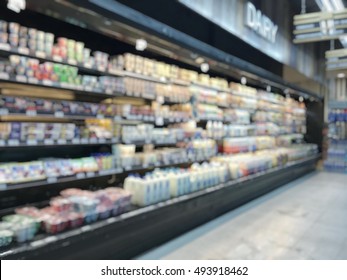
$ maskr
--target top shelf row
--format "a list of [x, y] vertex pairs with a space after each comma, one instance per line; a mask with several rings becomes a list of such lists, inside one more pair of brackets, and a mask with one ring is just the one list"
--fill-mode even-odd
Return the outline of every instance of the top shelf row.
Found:
[[[54, 34], [45, 32], [32, 28], [25, 27], [13, 22], [0, 21], [0, 55], [7, 56], [19, 55], [30, 59], [23, 62], [21, 58], [13, 58], [15, 64], [20, 66], [20, 73], [13, 73], [19, 75], [26, 74], [27, 78], [35, 78], [39, 80], [43, 80], [47, 79], [55, 82], [67, 82], [75, 86], [95, 83], [98, 77], [83, 75], [83, 83], [81, 83], [82, 77], [77, 75], [78, 71], [98, 76], [129, 77], [165, 85], [174, 85], [183, 90], [189, 86], [197, 87], [202, 91], [211, 91], [212, 93], [224, 92], [249, 98], [259, 99], [273, 103], [281, 104], [286, 100], [283, 96], [269, 92], [261, 91], [254, 88], [236, 83], [230, 83], [225, 79], [218, 77], [211, 77], [207, 74], [203, 74], [162, 62], [135, 55], [128, 53], [121, 55], [111, 56], [105, 52], [97, 51], [92, 51], [85, 47], [85, 43], [62, 37], [55, 38]], [[27, 64], [34, 64], [36, 68], [41, 68], [36, 78], [35, 71], [26, 71]], [[107, 80], [106, 84], [113, 83], [105, 77], [99, 77]], [[180, 100], [175, 103], [184, 103], [188, 100]], [[1, 69], [0, 72], [7, 72]], [[44, 63], [39, 65], [39, 61]], [[65, 67], [70, 67], [67, 71]], [[30, 60], [36, 60], [36, 63]], [[60, 68], [58, 64], [63, 65]], [[53, 67], [57, 68], [52, 71]]]

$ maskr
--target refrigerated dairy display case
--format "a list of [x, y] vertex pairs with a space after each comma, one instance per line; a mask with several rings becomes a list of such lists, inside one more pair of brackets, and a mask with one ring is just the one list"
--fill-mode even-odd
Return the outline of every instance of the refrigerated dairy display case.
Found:
[[[313, 170], [319, 155], [319, 147], [314, 144], [304, 144], [304, 139], [311, 129], [306, 124], [307, 111], [305, 103], [284, 95], [280, 88], [290, 85], [265, 71], [259, 73], [280, 87], [273, 93], [261, 90], [256, 79], [252, 80], [255, 87], [242, 85], [231, 81], [240, 74], [235, 64], [228, 68], [230, 72], [217, 65], [211, 75], [200, 73], [198, 69], [193, 70], [188, 57], [192, 50], [181, 41], [174, 40], [182, 49], [176, 60], [169, 59], [160, 51], [145, 52], [142, 56], [130, 53], [129, 38], [119, 41], [111, 39], [96, 27], [102, 16], [96, 15], [85, 31], [92, 36], [82, 41], [80, 33], [64, 35], [64, 30], [85, 30], [64, 22], [65, 18], [79, 9], [72, 4], [68, 6], [54, 1], [39, 6], [33, 1], [28, 1], [28, 10], [17, 16], [3, 10], [0, 20], [0, 80], [1, 84], [0, 135], [1, 162], [0, 167], [0, 216], [0, 258], [53, 259], [66, 259], [131, 258], [217, 216]], [[41, 31], [39, 24], [53, 21], [63, 28]], [[41, 15], [48, 11], [55, 8], [62, 21]], [[94, 38], [102, 38], [109, 45], [110, 55], [101, 44], [96, 44]], [[81, 21], [88, 20], [90, 14], [79, 11], [75, 17]], [[25, 19], [34, 14], [38, 17], [34, 27]], [[119, 22], [122, 32], [131, 27]], [[130, 35], [142, 33], [140, 25]], [[158, 45], [162, 45], [164, 39], [157, 37]], [[153, 52], [158, 56], [158, 60], [151, 59]], [[112, 46], [119, 44], [116, 51], [112, 52]], [[305, 93], [310, 95], [320, 101], [315, 94]]]

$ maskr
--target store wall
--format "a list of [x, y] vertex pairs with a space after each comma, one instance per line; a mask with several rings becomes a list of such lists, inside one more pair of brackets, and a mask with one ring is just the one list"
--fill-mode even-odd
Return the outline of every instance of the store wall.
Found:
[[[291, 1], [287, 0], [282, 0], [280, 4], [275, 0], [266, 1], [254, 0], [250, 1], [246, 0], [237, 0], [233, 1], [225, 0], [218, 0], [218, 6], [216, 1], [204, 0], [178, 0], [183, 4], [234, 35], [240, 38], [252, 46], [260, 50], [267, 55], [282, 63], [292, 67], [301, 73], [317, 81], [324, 81], [324, 67], [321, 67], [324, 63], [322, 52], [312, 44], [308, 45], [294, 45], [292, 42], [292, 27], [293, 15], [300, 12], [293, 8]], [[255, 13], [255, 9], [268, 19], [262, 18], [260, 26]], [[263, 32], [258, 32], [254, 30], [259, 26]], [[247, 23], [253, 24], [253, 29]], [[272, 36], [275, 32], [276, 36]]]

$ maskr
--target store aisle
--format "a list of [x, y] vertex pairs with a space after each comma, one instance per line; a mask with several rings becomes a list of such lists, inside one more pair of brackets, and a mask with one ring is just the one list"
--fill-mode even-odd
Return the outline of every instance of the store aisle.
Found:
[[347, 259], [347, 175], [321, 172], [315, 172], [295, 181], [220, 217], [158, 248], [138, 258], [141, 259], [274, 259]]

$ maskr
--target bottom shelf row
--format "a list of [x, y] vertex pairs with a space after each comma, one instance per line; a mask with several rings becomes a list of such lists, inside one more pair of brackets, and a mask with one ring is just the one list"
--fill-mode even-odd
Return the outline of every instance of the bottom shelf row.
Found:
[[38, 232], [44, 232], [54, 234], [100, 220], [115, 216], [130, 210], [134, 206], [146, 206], [150, 205], [219, 185], [231, 180], [241, 178], [277, 167], [283, 167], [289, 165], [298, 160], [307, 158], [317, 153], [317, 147], [313, 145], [300, 145], [290, 148], [275, 149], [270, 152], [259, 152], [240, 155], [227, 155], [214, 157], [209, 161], [201, 164], [193, 163], [190, 168], [167, 168], [157, 169], [142, 176], [135, 174], [130, 175], [124, 180], [123, 188], [111, 187], [95, 191], [87, 191], [79, 189], [66, 189], [61, 192], [59, 197], [51, 198], [49, 205], [41, 209], [34, 207], [25, 207], [17, 208], [14, 214], [4, 216], [0, 225], [0, 247], [7, 246], [13, 241], [20, 243], [32, 240]]

